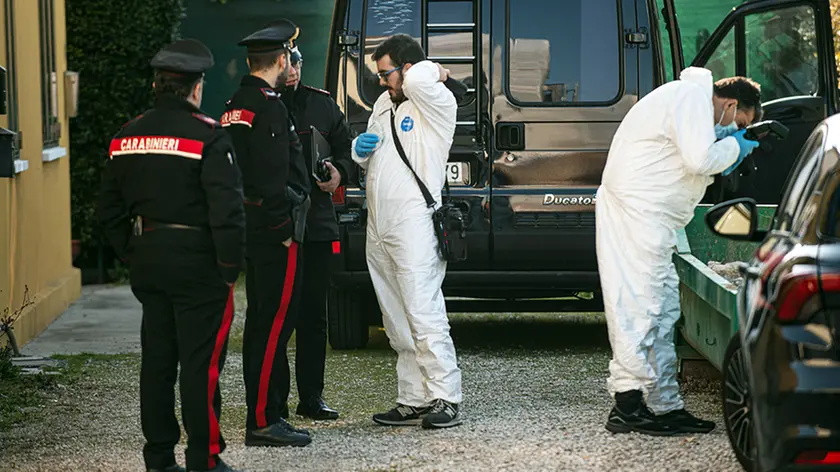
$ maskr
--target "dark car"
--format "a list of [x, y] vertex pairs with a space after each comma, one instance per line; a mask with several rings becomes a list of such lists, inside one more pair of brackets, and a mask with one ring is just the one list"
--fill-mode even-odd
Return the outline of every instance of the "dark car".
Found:
[[[829, 0], [706, 0], [693, 2], [666, 0], [336, 0], [325, 81], [355, 133], [364, 132], [374, 101], [382, 92], [371, 56], [376, 46], [393, 33], [406, 33], [418, 39], [433, 60], [441, 63], [470, 88], [459, 104], [458, 123], [446, 170], [453, 198], [467, 216], [467, 261], [449, 264], [443, 287], [449, 311], [472, 312], [516, 311], [525, 312], [601, 311], [602, 306], [595, 248], [595, 196], [614, 133], [627, 112], [642, 96], [678, 76], [687, 64], [709, 68], [716, 79], [736, 75], [751, 76], [763, 84], [765, 118], [783, 122], [791, 134], [773, 149], [756, 150], [754, 162], [774, 162], [740, 178], [737, 188], [721, 188], [709, 197], [718, 201], [731, 195], [755, 197], [761, 204], [778, 204], [781, 187], [795, 155], [816, 125], [836, 110], [837, 90]], [[382, 322], [365, 260], [366, 207], [364, 177], [363, 172], [333, 195], [340, 223], [342, 256], [329, 294], [329, 340], [334, 349], [364, 347], [370, 326]]]
[[835, 115], [818, 126], [800, 152], [790, 175], [769, 231], [758, 230], [756, 201], [746, 197], [713, 206], [706, 215], [707, 225], [718, 235], [732, 239], [761, 242], [754, 258], [740, 267], [745, 281], [738, 295], [739, 334], [731, 342], [724, 359], [724, 385], [723, 394], [725, 421], [732, 446], [745, 468], [758, 471], [840, 470], [840, 349], [838, 333], [840, 326], [840, 130], [840, 115]]

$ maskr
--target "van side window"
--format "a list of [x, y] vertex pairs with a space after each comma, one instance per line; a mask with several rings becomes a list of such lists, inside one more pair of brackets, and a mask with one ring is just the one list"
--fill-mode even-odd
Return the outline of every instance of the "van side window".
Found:
[[747, 55], [746, 74], [762, 85], [762, 102], [780, 98], [803, 95], [817, 95], [819, 91], [819, 58], [816, 40], [816, 23], [814, 11], [808, 5], [789, 8], [746, 16], [746, 43]]
[[[763, 102], [794, 96], [809, 95], [814, 96], [819, 93], [819, 58], [816, 40], [816, 22], [813, 10], [806, 5], [747, 15], [745, 19], [746, 75], [761, 84]], [[734, 65], [735, 52], [734, 29], [732, 29], [714, 51], [706, 67], [712, 70], [715, 80], [736, 75]]]
[[507, 80], [508, 96], [517, 103], [557, 105], [605, 104], [617, 101], [623, 93], [622, 84], [621, 55], [623, 51], [618, 0], [571, 0], [562, 2], [539, 0], [508, 0], [508, 49]]
[[419, 42], [422, 34], [421, 11], [421, 0], [402, 0], [398, 2], [391, 0], [366, 0], [364, 43], [364, 67], [360, 70], [359, 79], [362, 97], [366, 103], [373, 104], [386, 89], [379, 85], [379, 81], [376, 75], [378, 71], [372, 56], [377, 46], [383, 42], [389, 37], [396, 34], [408, 34]]

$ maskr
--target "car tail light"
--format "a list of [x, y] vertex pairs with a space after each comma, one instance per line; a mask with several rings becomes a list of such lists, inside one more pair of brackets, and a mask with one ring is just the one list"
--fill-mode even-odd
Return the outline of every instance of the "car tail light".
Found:
[[339, 205], [345, 205], [345, 187], [341, 186], [343, 187], [338, 187], [335, 191], [332, 196], [332, 200], [334, 204]]
[[794, 461], [796, 464], [813, 465], [836, 465], [840, 464], [840, 451], [806, 451], [797, 455]]
[[776, 311], [778, 320], [786, 322], [792, 322], [798, 320], [806, 320], [820, 309], [822, 304], [818, 297], [821, 288], [827, 292], [840, 292], [840, 274], [827, 274], [822, 276], [812, 273], [807, 274], [789, 276], [782, 279], [778, 297], [779, 302]]

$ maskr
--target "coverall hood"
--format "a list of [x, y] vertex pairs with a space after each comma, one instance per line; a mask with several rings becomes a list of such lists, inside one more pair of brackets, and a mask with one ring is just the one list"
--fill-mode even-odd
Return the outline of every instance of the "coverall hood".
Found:
[[681, 72], [680, 77], [680, 81], [699, 85], [707, 95], [710, 101], [712, 99], [714, 91], [714, 80], [711, 71], [705, 68], [689, 67]]

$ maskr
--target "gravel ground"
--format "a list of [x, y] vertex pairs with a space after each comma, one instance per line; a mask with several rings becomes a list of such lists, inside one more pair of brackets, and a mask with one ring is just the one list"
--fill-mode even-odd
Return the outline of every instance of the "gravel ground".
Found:
[[[241, 380], [241, 355], [231, 351], [222, 377], [223, 403], [222, 427], [228, 446], [223, 456], [228, 464], [248, 470], [365, 471], [417, 470], [422, 471], [555, 470], [586, 471], [740, 471], [723, 431], [718, 395], [719, 381], [689, 381], [684, 387], [690, 412], [716, 420], [720, 426], [712, 434], [671, 438], [652, 438], [636, 435], [613, 436], [602, 427], [611, 404], [605, 386], [609, 349], [603, 317], [592, 315], [453, 315], [453, 331], [463, 372], [465, 425], [450, 430], [429, 432], [416, 428], [382, 428], [369, 421], [373, 413], [391, 407], [395, 394], [395, 357], [381, 331], [376, 331], [369, 350], [329, 353], [326, 399], [343, 414], [336, 423], [312, 423], [295, 417], [292, 422], [313, 431], [313, 444], [303, 449], [244, 449], [244, 390]], [[79, 381], [70, 384], [53, 399], [39, 419], [0, 436], [0, 469], [34, 471], [143, 471], [137, 388], [139, 356], [131, 355], [89, 360]], [[234, 352], [241, 327], [241, 320], [233, 332]], [[183, 444], [177, 454], [183, 460]]]

